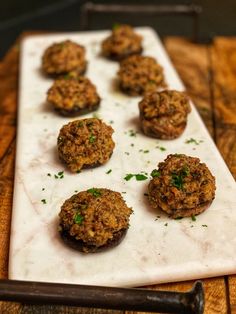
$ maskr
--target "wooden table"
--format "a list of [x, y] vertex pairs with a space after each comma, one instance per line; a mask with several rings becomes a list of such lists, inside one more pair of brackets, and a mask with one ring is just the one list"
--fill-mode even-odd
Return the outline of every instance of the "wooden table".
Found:
[[[164, 40], [167, 50], [173, 62], [209, 131], [235, 179], [236, 177], [236, 38], [230, 38], [216, 37], [211, 45], [194, 44], [184, 39], [169, 37]], [[0, 63], [0, 178], [0, 266], [0, 278], [7, 278], [8, 272], [8, 252], [12, 202], [16, 138], [16, 122], [17, 106], [19, 45], [17, 42], [8, 52], [5, 57]], [[236, 313], [236, 276], [225, 276], [203, 280], [206, 300], [205, 313]], [[100, 313], [115, 314], [131, 314], [134, 312], [126, 311], [104, 310], [56, 306], [36, 305], [30, 305], [8, 302], [0, 302], [0, 313], [77, 313], [96, 314]], [[189, 290], [193, 281], [170, 284], [165, 284], [147, 287], [153, 289], [177, 290], [182, 291]]]

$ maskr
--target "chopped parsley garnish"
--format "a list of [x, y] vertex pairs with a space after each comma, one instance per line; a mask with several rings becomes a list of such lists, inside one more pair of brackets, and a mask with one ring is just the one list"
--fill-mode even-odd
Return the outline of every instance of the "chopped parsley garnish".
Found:
[[168, 226], [168, 223], [165, 223], [164, 226]]
[[166, 148], [162, 146], [156, 146], [156, 148], [157, 148], [161, 151], [166, 151]]
[[197, 140], [193, 138], [191, 138], [185, 141], [186, 144], [193, 144], [198, 145], [202, 142], [204, 141], [202, 140]]
[[109, 169], [106, 173], [106, 174], [110, 174], [112, 171], [112, 169]]
[[146, 175], [142, 174], [136, 174], [135, 177], [137, 181], [142, 181], [147, 179], [148, 177]]
[[110, 120], [109, 123], [112, 124], [115, 122], [112, 120]]
[[64, 171], [61, 171], [56, 174], [54, 174], [54, 178], [56, 179], [60, 178], [58, 179], [63, 179], [64, 177]]
[[132, 178], [133, 178], [134, 175], [132, 174], [128, 174], [123, 178], [127, 181], [128, 181]]
[[81, 212], [79, 212], [75, 215], [74, 220], [76, 224], [81, 224], [83, 222], [84, 218], [80, 213]]
[[130, 153], [129, 152], [125, 152], [126, 155], [130, 155]]
[[151, 173], [151, 175], [153, 178], [156, 177], [160, 177], [161, 174], [160, 171], [156, 170], [158, 169], [153, 169]]
[[155, 219], [155, 221], [156, 221], [162, 217], [158, 215], [157, 215]]
[[129, 136], [134, 137], [136, 137], [137, 132], [131, 129], [131, 130], [128, 131], [129, 135]]
[[196, 219], [195, 215], [192, 215], [191, 217], [192, 221], [196, 221]]
[[94, 197], [98, 197], [102, 195], [100, 194], [102, 194], [100, 190], [96, 188], [90, 188], [92, 189], [88, 189], [87, 192], [91, 193]]
[[120, 24], [118, 23], [114, 23], [112, 29], [115, 30], [119, 28], [120, 26]]
[[149, 150], [147, 150], [139, 149], [139, 152], [148, 153], [149, 153]]
[[77, 124], [77, 128], [78, 126], [79, 128], [83, 126], [84, 125], [83, 121], [81, 121]]
[[176, 187], [177, 189], [181, 190], [183, 189], [184, 179], [189, 173], [189, 168], [186, 166], [182, 168], [179, 173], [173, 172], [172, 175], [172, 185]]
[[132, 143], [129, 145], [132, 147], [134, 147], [134, 144]]
[[81, 170], [77, 170], [76, 173], [81, 173]]
[[89, 143], [94, 143], [96, 140], [96, 136], [92, 134], [91, 134], [89, 138]]
[[146, 175], [142, 174], [128, 174], [123, 178], [127, 181], [128, 181], [134, 177], [136, 177], [134, 178], [138, 181], [142, 181], [148, 179], [148, 177]]
[[41, 201], [44, 205], [45, 204], [47, 203], [46, 200], [46, 199], [41, 199]]
[[42, 188], [42, 191], [46, 190], [44, 189], [46, 188]]
[[123, 191], [122, 194], [126, 194], [128, 192]]
[[51, 176], [51, 174], [49, 173], [47, 173], [47, 176]]
[[76, 193], [79, 191], [77, 190], [73, 191]]
[[209, 227], [205, 224], [203, 224], [202, 227]]

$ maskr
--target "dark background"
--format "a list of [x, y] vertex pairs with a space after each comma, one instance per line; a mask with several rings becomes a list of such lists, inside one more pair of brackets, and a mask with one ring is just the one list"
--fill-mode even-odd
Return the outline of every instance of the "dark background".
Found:
[[[80, 7], [87, 1], [78, 0], [5, 0], [0, 0], [0, 58], [2, 58], [8, 49], [19, 35], [21, 33], [26, 30], [72, 31], [80, 30]], [[134, 0], [126, 1], [122, 0], [102, 1], [98, 1], [94, 0], [93, 2], [98, 3], [151, 4], [193, 4], [200, 5], [203, 10], [200, 17], [199, 37], [200, 41], [207, 41], [216, 35], [236, 35], [236, 0], [226, 0], [222, 1], [212, 0], [197, 0], [193, 1], [187, 0], [178, 1], [170, 0], [152, 0], [144, 1]], [[140, 15], [133, 15], [121, 14], [116, 15], [106, 14], [107, 15], [91, 16], [91, 29], [111, 28], [115, 22], [120, 23], [125, 22], [134, 25], [149, 25], [155, 28], [161, 36], [170, 35], [192, 36], [192, 21], [190, 17], [182, 17], [168, 16], [163, 17]]]

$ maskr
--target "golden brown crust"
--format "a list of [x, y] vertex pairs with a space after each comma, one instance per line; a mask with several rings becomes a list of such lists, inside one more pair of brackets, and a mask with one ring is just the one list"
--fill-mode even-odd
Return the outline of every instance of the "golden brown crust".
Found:
[[56, 79], [53, 84], [47, 93], [47, 101], [53, 106], [56, 111], [65, 116], [75, 116], [90, 112], [95, 110], [99, 107], [100, 99], [95, 87], [88, 78], [80, 77], [67, 77]]
[[173, 139], [179, 137], [185, 129], [187, 122], [187, 115], [191, 110], [190, 106], [189, 101], [185, 93], [173, 90], [166, 90], [164, 91], [151, 93], [146, 95], [143, 99], [139, 104], [140, 118], [141, 127], [144, 133], [149, 136], [161, 139]]
[[67, 166], [72, 172], [76, 172], [82, 169], [99, 165], [101, 165], [107, 162], [111, 156], [115, 145], [112, 139], [112, 135], [113, 131], [112, 127], [107, 125], [99, 119], [95, 118], [84, 119], [76, 120], [65, 125], [61, 129], [58, 138], [58, 151], [59, 157]]
[[59, 226], [59, 231], [63, 239], [67, 244], [80, 251], [86, 252], [97, 252], [107, 249], [116, 245], [122, 240], [125, 235], [129, 225], [129, 217], [133, 210], [127, 206], [120, 193], [112, 191], [108, 189], [98, 188], [91, 188], [91, 189], [77, 193], [64, 202], [59, 215], [60, 219]]
[[133, 96], [138, 95], [145, 95], [143, 94], [156, 91], [158, 88], [166, 86], [163, 73], [163, 68], [158, 64], [154, 58], [145, 56], [134, 55], [123, 60], [120, 64], [120, 69], [118, 73], [119, 78], [119, 82], [121, 90], [128, 94]]
[[85, 49], [84, 47], [69, 40], [67, 40], [59, 43], [55, 43], [47, 48], [44, 53], [42, 59], [42, 67], [44, 72], [49, 75], [56, 75], [65, 74], [70, 72], [74, 72], [78, 75], [82, 75], [86, 69], [87, 63], [85, 59]]
[[135, 54], [141, 54], [142, 50], [142, 37], [136, 33], [132, 27], [128, 25], [118, 25], [112, 29], [112, 34], [102, 42], [102, 53], [105, 57], [118, 61]]
[[158, 168], [155, 172], [155, 175], [148, 185], [149, 196], [149, 200], [152, 207], [163, 210], [172, 218], [187, 217], [201, 213], [209, 207], [215, 196], [215, 179], [205, 164], [200, 162], [199, 158], [191, 157], [181, 154], [177, 154], [173, 155], [168, 155], [164, 162], [159, 163]]

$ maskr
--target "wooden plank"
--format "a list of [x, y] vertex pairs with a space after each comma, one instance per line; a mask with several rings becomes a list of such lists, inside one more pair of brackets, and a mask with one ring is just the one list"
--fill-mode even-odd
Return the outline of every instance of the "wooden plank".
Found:
[[182, 38], [168, 37], [165, 41], [165, 46], [170, 57], [176, 69], [186, 88], [187, 92], [193, 101], [197, 108], [199, 112], [211, 135], [213, 135], [212, 110], [211, 102], [210, 77], [210, 67], [208, 46], [204, 45], [197, 45], [190, 42]]
[[216, 143], [224, 159], [236, 179], [236, 109], [235, 102], [236, 104], [236, 37], [234, 38], [216, 38], [213, 45], [211, 48], [211, 59], [213, 79], [213, 96], [215, 116], [216, 136]]
[[[212, 47], [211, 48], [211, 59], [213, 79], [213, 95], [215, 115], [216, 139], [216, 143], [234, 178], [236, 178], [236, 99], [236, 37], [232, 38], [224, 38], [220, 37], [215, 39]], [[236, 276], [228, 276], [229, 304], [231, 313], [236, 313]]]

